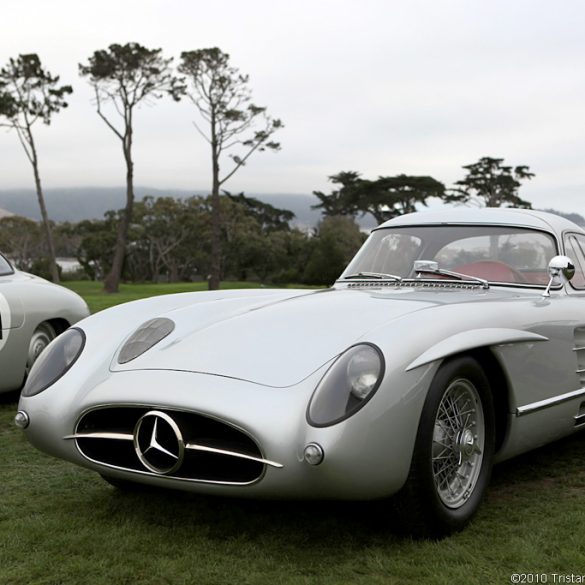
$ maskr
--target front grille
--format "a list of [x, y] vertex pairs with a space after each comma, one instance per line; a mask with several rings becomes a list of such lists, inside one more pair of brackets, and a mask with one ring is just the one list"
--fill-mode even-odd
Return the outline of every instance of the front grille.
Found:
[[75, 434], [68, 437], [75, 440], [82, 455], [91, 461], [120, 469], [198, 482], [229, 484], [248, 484], [260, 479], [267, 465], [282, 466], [264, 459], [258, 446], [246, 433], [224, 422], [192, 412], [145, 406], [117, 406], [96, 408], [84, 414], [77, 424]]

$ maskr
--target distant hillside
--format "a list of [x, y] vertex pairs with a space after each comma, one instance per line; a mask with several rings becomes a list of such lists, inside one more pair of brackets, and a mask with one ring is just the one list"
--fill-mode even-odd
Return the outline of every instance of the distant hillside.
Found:
[[[112, 188], [90, 187], [47, 189], [45, 195], [49, 216], [56, 221], [78, 221], [84, 219], [102, 218], [107, 210], [123, 208], [125, 203], [125, 189], [121, 187]], [[310, 209], [318, 201], [313, 195], [280, 193], [272, 194], [264, 194], [246, 193], [247, 196], [255, 197], [276, 207], [291, 210], [296, 216], [294, 224], [303, 228], [314, 227], [321, 218], [320, 211]], [[0, 207], [13, 213], [39, 220], [40, 216], [36, 194], [33, 190], [22, 189], [18, 190], [0, 190]], [[164, 190], [146, 187], [135, 187], [138, 200], [149, 194], [155, 197], [168, 196], [183, 198], [195, 195], [204, 195], [206, 191], [193, 191], [173, 189]], [[374, 227], [369, 225], [366, 220], [363, 227]]]

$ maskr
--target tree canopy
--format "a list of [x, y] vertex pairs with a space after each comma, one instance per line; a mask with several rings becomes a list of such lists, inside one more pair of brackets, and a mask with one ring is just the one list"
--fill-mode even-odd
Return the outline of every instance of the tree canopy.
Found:
[[332, 183], [340, 186], [328, 194], [318, 191], [312, 192], [321, 202], [312, 207], [321, 210], [325, 216], [345, 215], [355, 217], [359, 214], [364, 215], [369, 213], [380, 223], [402, 214], [416, 211], [416, 204], [426, 205], [429, 198], [435, 197], [441, 199], [446, 197], [445, 187], [442, 183], [429, 176], [414, 176], [402, 174], [395, 176], [382, 176], [375, 180], [368, 180], [360, 178], [360, 174], [354, 171], [345, 171], [329, 177]]
[[503, 165], [504, 158], [481, 157], [478, 162], [462, 166], [468, 172], [463, 179], [455, 182], [456, 187], [450, 191], [455, 196], [459, 196], [461, 201], [465, 203], [474, 203], [480, 206], [491, 207], [505, 207], [532, 208], [531, 203], [519, 197], [519, 190], [524, 180], [529, 180], [534, 177], [534, 173], [530, 172], [528, 166], [522, 165], [513, 167]]
[[43, 67], [37, 54], [20, 54], [16, 59], [10, 58], [7, 65], [0, 69], [0, 125], [15, 130], [27, 157], [32, 166], [36, 190], [40, 208], [49, 260], [49, 271], [54, 282], [58, 282], [59, 278], [52, 232], [43, 192], [40, 174], [38, 153], [32, 129], [35, 123], [40, 120], [47, 125], [51, 123], [53, 115], [67, 107], [66, 97], [73, 92], [71, 85], [59, 85], [59, 76], [53, 75]]

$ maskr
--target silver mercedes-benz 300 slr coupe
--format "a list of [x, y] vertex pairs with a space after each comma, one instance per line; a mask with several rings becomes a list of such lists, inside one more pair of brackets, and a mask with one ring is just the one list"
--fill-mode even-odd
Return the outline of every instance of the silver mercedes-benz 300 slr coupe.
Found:
[[36, 359], [52, 340], [69, 327], [90, 314], [86, 304], [78, 295], [67, 289], [53, 284], [41, 278], [16, 270], [4, 256], [0, 253], [0, 393], [16, 390], [21, 387]]
[[451, 209], [404, 215], [377, 227], [333, 287], [325, 290], [242, 290], [171, 295], [134, 302], [102, 312], [61, 335], [36, 362], [23, 391], [16, 420], [34, 447], [96, 471], [113, 485], [129, 487], [136, 483], [238, 497], [373, 499], [394, 496], [395, 518], [415, 534], [441, 536], [463, 528], [477, 510], [487, 488], [492, 464], [572, 433], [585, 426], [585, 231], [561, 217], [545, 213], [505, 209]]

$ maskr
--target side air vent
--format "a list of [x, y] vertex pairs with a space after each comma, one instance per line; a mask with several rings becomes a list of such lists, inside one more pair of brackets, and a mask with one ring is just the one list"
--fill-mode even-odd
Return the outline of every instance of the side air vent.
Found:
[[574, 351], [576, 355], [576, 363], [577, 361], [576, 373], [578, 374], [581, 387], [585, 386], [585, 327], [579, 327], [574, 330]]

